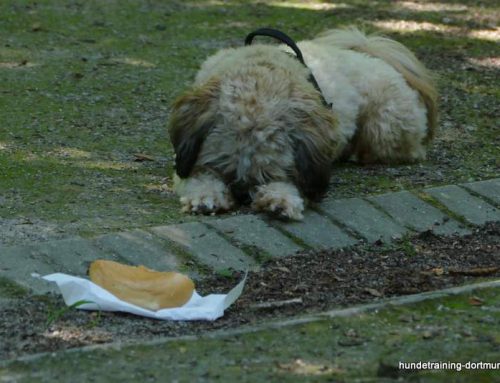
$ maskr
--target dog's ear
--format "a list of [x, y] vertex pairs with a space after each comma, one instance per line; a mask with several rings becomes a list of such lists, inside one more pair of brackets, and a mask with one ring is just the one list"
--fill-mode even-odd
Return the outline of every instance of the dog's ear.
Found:
[[174, 102], [168, 128], [171, 140], [176, 154], [175, 163], [175, 168], [179, 177], [183, 178], [187, 178], [191, 172], [195, 164], [202, 145], [207, 135], [215, 122], [215, 103], [219, 93], [219, 81], [214, 79], [201, 86], [189, 91], [181, 96]]
[[309, 199], [313, 201], [319, 201], [327, 191], [328, 187], [333, 163], [337, 156], [342, 145], [342, 139], [337, 127], [337, 121], [332, 111], [319, 102], [312, 106], [306, 102], [306, 104], [295, 109], [294, 114], [294, 124], [295, 128], [291, 136], [294, 147], [295, 170], [294, 181], [303, 194]]

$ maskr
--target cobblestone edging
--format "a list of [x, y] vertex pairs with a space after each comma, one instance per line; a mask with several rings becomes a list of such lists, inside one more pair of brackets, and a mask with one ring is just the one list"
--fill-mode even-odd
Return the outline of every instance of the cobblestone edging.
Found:
[[15, 282], [38, 293], [45, 293], [52, 287], [32, 277], [32, 273], [45, 274], [57, 272], [85, 275], [89, 263], [96, 259], [111, 259], [130, 264], [140, 264], [160, 270], [175, 269], [185, 271], [196, 277], [198, 272], [206, 270], [222, 271], [230, 268], [238, 270], [255, 269], [263, 259], [292, 255], [297, 251], [309, 248], [340, 248], [364, 241], [372, 242], [381, 239], [385, 241], [400, 237], [408, 233], [431, 230], [438, 234], [467, 234], [474, 225], [481, 225], [488, 221], [500, 221], [500, 178], [485, 181], [424, 189], [415, 194], [407, 191], [398, 192], [364, 198], [326, 200], [307, 211], [302, 222], [280, 222], [252, 214], [226, 217], [203, 217], [199, 222], [183, 223], [104, 235], [88, 239], [76, 237], [30, 245], [0, 247], [0, 276]]

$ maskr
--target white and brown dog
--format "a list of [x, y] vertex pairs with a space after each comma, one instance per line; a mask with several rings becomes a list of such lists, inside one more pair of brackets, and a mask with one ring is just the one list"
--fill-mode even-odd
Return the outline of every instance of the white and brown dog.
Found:
[[312, 40], [295, 44], [279, 31], [259, 30], [247, 38], [248, 43], [256, 34], [271, 35], [281, 40], [285, 45], [251, 45], [220, 51], [206, 60], [197, 75], [193, 86], [174, 103], [169, 125], [170, 137], [176, 153], [176, 189], [185, 212], [206, 213], [228, 210], [236, 203], [250, 202], [255, 210], [268, 212], [292, 219], [301, 219], [305, 200], [319, 200], [327, 189], [333, 162], [339, 159], [353, 159], [362, 163], [400, 163], [425, 159], [426, 145], [432, 138], [436, 129], [437, 94], [430, 74], [409, 50], [399, 43], [379, 36], [365, 36], [359, 29], [331, 30]]

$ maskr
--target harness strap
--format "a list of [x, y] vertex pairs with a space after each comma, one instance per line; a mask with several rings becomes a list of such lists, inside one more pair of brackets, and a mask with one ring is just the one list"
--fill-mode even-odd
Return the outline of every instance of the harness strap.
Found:
[[306, 67], [303, 57], [302, 53], [294, 41], [294, 40], [284, 33], [278, 30], [273, 29], [269, 28], [261, 28], [257, 30], [248, 34], [245, 40], [245, 45], [251, 45], [252, 41], [255, 36], [263, 36], [272, 37], [276, 39], [289, 46], [293, 50], [296, 55], [298, 60]]
[[[245, 45], [251, 45], [251, 44], [255, 36], [265, 36], [274, 38], [285, 44], [293, 50], [296, 56], [300, 63], [307, 67], [303, 57], [302, 53], [296, 44], [294, 40], [284, 33], [278, 30], [269, 28], [260, 28], [248, 34], [245, 39]], [[307, 81], [311, 82], [315, 89], [319, 92], [322, 102], [325, 107], [331, 108], [331, 104], [327, 102], [323, 95], [321, 90], [314, 76], [310, 70], [310, 74]]]

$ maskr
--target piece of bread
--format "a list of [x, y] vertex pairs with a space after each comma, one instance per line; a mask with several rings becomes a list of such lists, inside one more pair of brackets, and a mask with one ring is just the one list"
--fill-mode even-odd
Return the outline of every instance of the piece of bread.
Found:
[[190, 300], [194, 290], [194, 283], [190, 278], [182, 274], [174, 272], [160, 272], [149, 269], [143, 266], [128, 266], [113, 261], [103, 260], [96, 260], [90, 265], [89, 274], [91, 281], [105, 289], [120, 299], [149, 310], [155, 311], [166, 308], [181, 307]]

